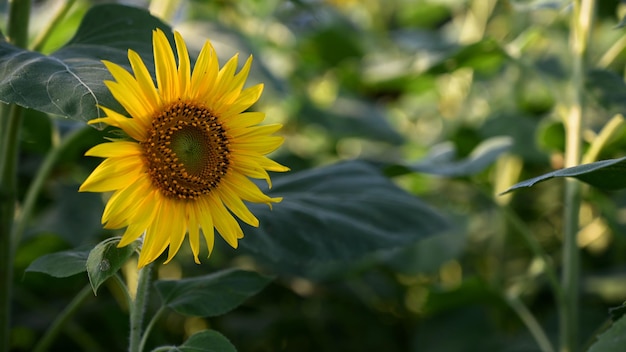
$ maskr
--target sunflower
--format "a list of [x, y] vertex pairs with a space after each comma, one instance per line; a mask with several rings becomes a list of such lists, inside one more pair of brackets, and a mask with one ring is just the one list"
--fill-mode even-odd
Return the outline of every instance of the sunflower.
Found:
[[126, 246], [144, 235], [138, 265], [142, 267], [154, 261], [169, 247], [166, 264], [176, 255], [187, 233], [195, 262], [199, 264], [200, 232], [204, 238], [210, 255], [214, 245], [214, 228], [231, 247], [236, 248], [243, 232], [234, 216], [255, 227], [260, 223], [243, 201], [270, 204], [282, 200], [265, 195], [249, 178], [264, 179], [272, 187], [268, 171], [282, 172], [290, 170], [265, 156], [283, 144], [283, 137], [271, 135], [282, 127], [278, 124], [258, 126], [266, 118], [263, 112], [245, 112], [261, 96], [263, 85], [259, 84], [243, 89], [252, 61], [251, 56], [237, 74], [238, 55], [234, 56], [220, 69], [216, 53], [210, 42], [206, 41], [192, 70], [186, 44], [178, 32], [174, 33], [178, 65], [171, 46], [164, 33], [158, 29], [153, 32], [153, 46], [156, 86], [145, 64], [136, 52], [129, 50], [128, 57], [133, 73], [112, 62], [102, 61], [115, 80], [103, 82], [130, 117], [100, 105], [105, 116], [91, 120], [90, 124], [103, 123], [120, 129], [129, 137], [100, 144], [87, 151], [85, 155], [106, 158], [83, 183], [78, 191], [99, 192], [113, 192], [104, 209], [102, 221], [106, 229], [126, 228], [118, 246]]

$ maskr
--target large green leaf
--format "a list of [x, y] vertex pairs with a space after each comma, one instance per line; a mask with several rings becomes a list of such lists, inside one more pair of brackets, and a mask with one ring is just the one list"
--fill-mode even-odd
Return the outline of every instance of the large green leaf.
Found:
[[113, 237], [105, 240], [95, 246], [89, 254], [86, 264], [89, 279], [95, 295], [98, 287], [110, 277], [116, 274], [117, 272], [138, 247], [138, 242], [136, 241], [124, 247], [118, 248], [120, 237]]
[[42, 256], [37, 259], [30, 264], [25, 271], [28, 272], [38, 272], [47, 274], [51, 276], [59, 278], [68, 277], [85, 271], [87, 259], [91, 249], [81, 249], [79, 248], [70, 250], [53, 253]]
[[604, 189], [611, 190], [621, 189], [626, 187], [626, 177], [624, 177], [626, 170], [626, 157], [621, 158], [606, 160], [596, 162], [558, 170], [515, 184], [502, 194], [524, 187], [530, 187], [540, 182], [557, 177], [573, 177], [585, 182], [593, 186]]
[[312, 265], [335, 261], [347, 261], [359, 258], [374, 251], [393, 248], [413, 243], [420, 239], [442, 232], [450, 226], [442, 216], [415, 197], [402, 190], [381, 174], [378, 168], [364, 162], [353, 161], [287, 175], [276, 180], [270, 195], [283, 197], [282, 202], [274, 205], [273, 210], [261, 205], [251, 205], [252, 211], [261, 219], [259, 228], [246, 227], [246, 236], [240, 243], [242, 247], [278, 270], [307, 269]]
[[0, 102], [13, 103], [29, 108], [78, 120], [87, 120], [100, 116], [96, 104], [119, 109], [119, 105], [110, 94], [102, 80], [112, 78], [101, 62], [104, 59], [128, 66], [127, 51], [130, 47], [136, 51], [146, 60], [152, 57], [151, 51], [152, 29], [161, 28], [168, 34], [172, 30], [157, 18], [151, 16], [147, 11], [136, 8], [118, 5], [109, 4], [94, 7], [86, 14], [75, 36], [62, 48], [49, 56], [15, 47], [5, 41], [0, 41]]
[[165, 305], [182, 314], [193, 316], [201, 316], [208, 317], [222, 315], [235, 308], [249, 298], [255, 295], [274, 279], [254, 272], [230, 269], [208, 275], [178, 280], [171, 280], [155, 281], [155, 286]]
[[[236, 349], [229, 340], [220, 333], [214, 330], [205, 330], [194, 334], [182, 345], [169, 349], [168, 352], [236, 352]], [[160, 347], [158, 351], [163, 351]]]

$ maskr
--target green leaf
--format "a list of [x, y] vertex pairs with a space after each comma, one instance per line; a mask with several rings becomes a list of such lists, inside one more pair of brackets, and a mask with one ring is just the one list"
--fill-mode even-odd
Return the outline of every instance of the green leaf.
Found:
[[603, 333], [597, 337], [597, 341], [589, 348], [588, 352], [622, 352], [626, 343], [626, 319], [622, 318], [617, 321], [607, 330]]
[[165, 305], [183, 315], [210, 317], [224, 314], [240, 305], [247, 299], [255, 295], [271, 282], [274, 278], [247, 271], [231, 269], [199, 277], [177, 280], [164, 280], [155, 282], [155, 286]]
[[416, 164], [406, 166], [398, 165], [391, 166], [387, 173], [397, 175], [409, 172], [418, 172], [450, 177], [470, 176], [480, 172], [489, 166], [503, 153], [511, 149], [513, 142], [512, 138], [508, 137], [495, 137], [484, 141], [474, 149], [467, 159], [455, 160], [456, 154], [454, 147], [449, 144], [445, 144], [433, 149], [430, 154]]
[[61, 278], [68, 277], [85, 271], [86, 267], [87, 259], [89, 255], [90, 249], [81, 249], [79, 248], [70, 250], [53, 253], [42, 256], [35, 260], [26, 268], [25, 272], [38, 272], [47, 274], [54, 277]]
[[621, 158], [606, 160], [596, 162], [558, 170], [518, 183], [501, 194], [504, 194], [523, 187], [531, 187], [540, 182], [557, 177], [573, 177], [585, 182], [593, 186], [604, 189], [611, 190], [621, 189], [626, 187], [626, 179], [624, 176], [626, 172], [626, 157]]
[[214, 330], [205, 330], [194, 334], [182, 345], [173, 348], [167, 351], [170, 352], [236, 352], [236, 349], [228, 339], [220, 333]]
[[97, 294], [97, 290], [102, 283], [115, 274], [134, 252], [138, 246], [138, 242], [136, 241], [124, 247], [118, 248], [117, 245], [120, 241], [120, 237], [115, 237], [104, 240], [93, 248], [89, 254], [86, 265], [89, 278], [94, 294]]
[[159, 28], [170, 34], [171, 29], [157, 18], [153, 17], [145, 10], [119, 5], [108, 4], [93, 7], [89, 10], [72, 40], [62, 48], [49, 56], [15, 47], [5, 41], [0, 41], [0, 102], [13, 103], [29, 108], [78, 120], [87, 120], [101, 116], [96, 104], [113, 108], [121, 109], [104, 84], [103, 80], [112, 78], [101, 62], [105, 59], [128, 67], [127, 50], [131, 48], [139, 53], [145, 60], [151, 58], [152, 29]]
[[259, 228], [245, 227], [246, 236], [240, 243], [242, 248], [280, 271], [290, 270], [302, 273], [314, 264], [336, 261], [350, 261], [375, 251], [402, 246], [441, 232], [449, 228], [449, 223], [444, 217], [413, 196], [398, 187], [380, 173], [380, 169], [364, 162], [352, 161], [316, 169], [293, 173], [277, 179], [269, 195], [283, 197], [282, 202], [273, 205], [273, 210], [258, 204], [249, 206], [260, 221]]

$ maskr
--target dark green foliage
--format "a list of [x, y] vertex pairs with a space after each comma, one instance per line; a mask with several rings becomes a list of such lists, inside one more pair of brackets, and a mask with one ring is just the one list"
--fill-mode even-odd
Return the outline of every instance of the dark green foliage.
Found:
[[225, 314], [238, 306], [250, 297], [255, 295], [271, 282], [273, 278], [253, 272], [230, 269], [203, 276], [176, 280], [158, 281], [154, 284], [164, 304], [179, 313], [190, 316], [212, 317]]

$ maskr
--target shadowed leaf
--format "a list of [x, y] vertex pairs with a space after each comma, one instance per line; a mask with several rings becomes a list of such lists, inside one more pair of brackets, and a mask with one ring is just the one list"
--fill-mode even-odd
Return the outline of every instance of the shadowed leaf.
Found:
[[216, 273], [199, 277], [177, 280], [164, 280], [155, 282], [155, 286], [165, 305], [183, 315], [210, 317], [224, 314], [240, 305], [247, 299], [255, 295], [274, 279], [257, 273], [239, 270], [225, 270]]

